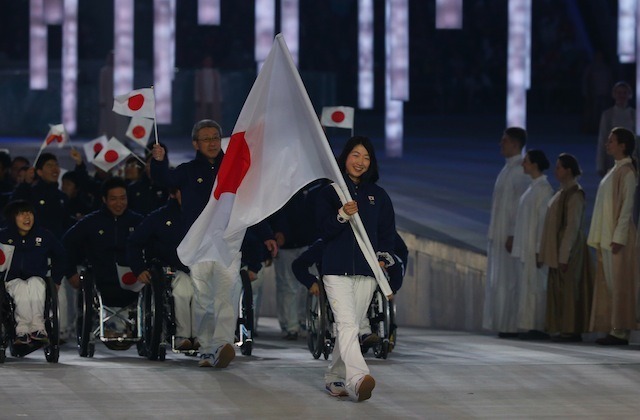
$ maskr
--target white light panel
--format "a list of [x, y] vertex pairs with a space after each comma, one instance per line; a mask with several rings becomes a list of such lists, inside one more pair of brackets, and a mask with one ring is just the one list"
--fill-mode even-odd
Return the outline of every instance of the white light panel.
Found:
[[294, 62], [297, 67], [299, 60], [299, 0], [281, 0], [281, 23], [280, 28], [288, 47]]
[[62, 87], [61, 91], [62, 109], [62, 121], [68, 134], [75, 134], [77, 127], [76, 113], [77, 109], [77, 98], [78, 94], [77, 89], [78, 65], [78, 0], [64, 0], [64, 16], [62, 30]]
[[387, 21], [387, 35], [390, 41], [390, 52], [391, 96], [392, 100], [398, 100], [405, 101], [409, 100], [409, 20], [408, 0], [387, 0], [387, 10], [388, 14]]
[[358, 94], [359, 108], [364, 109], [372, 109], [374, 105], [374, 54], [373, 50], [374, 38], [373, 0], [358, 0]]
[[527, 52], [527, 47], [530, 32], [531, 14], [531, 4], [530, 0], [509, 0], [508, 7], [508, 48], [507, 67], [507, 101], [506, 114], [507, 126], [517, 126], [526, 128], [526, 91], [529, 84], [528, 78], [529, 74], [528, 65], [530, 58]]
[[29, 6], [30, 12], [29, 32], [30, 34], [29, 56], [30, 78], [30, 89], [37, 90], [43, 90], [48, 88], [48, 70], [47, 47], [47, 27], [44, 18], [44, 0], [30, 0]]
[[198, 25], [220, 25], [220, 0], [198, 0]]
[[[636, 65], [636, 93], [635, 97], [636, 105], [635, 109], [636, 111], [636, 134], [640, 133], [640, 66]], [[636, 57], [640, 55], [640, 26], [636, 26], [636, 39], [635, 48]], [[640, 22], [640, 7], [636, 7], [636, 22]], [[640, 146], [636, 141], [636, 151]]]
[[62, 24], [63, 20], [64, 6], [64, 0], [45, 0], [44, 3], [44, 17], [46, 24], [51, 25], [57, 25]]
[[254, 57], [257, 64], [257, 69], [259, 73], [262, 64], [268, 55], [272, 46], [275, 35], [275, 0], [255, 0], [255, 48]]
[[154, 0], [154, 86], [156, 122], [162, 124], [167, 124], [171, 123], [172, 106], [171, 102], [172, 90], [172, 80], [174, 64], [172, 54], [174, 54], [172, 46], [173, 42], [172, 35], [173, 22], [176, 18], [172, 14], [172, 0]]
[[134, 0], [114, 0], [114, 96], [124, 94], [133, 90], [134, 40]]
[[390, 157], [401, 157], [403, 150], [403, 102], [393, 99], [393, 86], [394, 78], [399, 76], [394, 71], [393, 55], [394, 37], [398, 30], [392, 23], [392, 8], [396, 6], [396, 0], [386, 0], [385, 9], [385, 82], [385, 147], [386, 155]]
[[463, 4], [462, 0], [436, 0], [436, 29], [462, 29], [463, 25]]
[[636, 61], [636, 24], [637, 0], [618, 0], [618, 39], [617, 46], [619, 59], [621, 63], [632, 63]]

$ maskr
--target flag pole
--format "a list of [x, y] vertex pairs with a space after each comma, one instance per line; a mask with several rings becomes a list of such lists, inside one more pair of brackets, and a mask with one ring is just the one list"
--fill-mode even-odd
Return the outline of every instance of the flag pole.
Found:
[[[359, 214], [355, 213], [350, 220], [350, 224], [357, 238], [359, 235], [363, 240], [361, 244], [364, 245], [363, 253], [376, 278], [377, 282], [385, 296], [391, 296], [393, 293], [378, 261]], [[347, 201], [352, 201], [352, 198], [339, 168], [332, 150], [321, 127], [320, 122], [314, 119], [314, 126], [323, 141], [322, 145], [336, 178], [336, 183], [340, 188], [344, 194]], [[294, 80], [302, 92], [306, 90], [303, 83], [287, 47], [282, 33], [276, 35], [276, 40], [281, 46], [289, 66], [293, 69]], [[315, 111], [307, 94], [304, 100], [309, 111], [315, 113]]]
[[[154, 94], [154, 117], [153, 119], [154, 123], [155, 139], [155, 143], [156, 145], [159, 144], [158, 135], [157, 122], [155, 106], [155, 93]], [[154, 87], [152, 84], [151, 89], [155, 92]]]

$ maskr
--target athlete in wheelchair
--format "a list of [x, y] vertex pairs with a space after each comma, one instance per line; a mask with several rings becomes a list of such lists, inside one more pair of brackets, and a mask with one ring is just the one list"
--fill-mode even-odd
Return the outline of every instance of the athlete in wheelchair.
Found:
[[0, 363], [4, 363], [7, 347], [13, 357], [23, 357], [40, 348], [44, 349], [47, 362], [57, 363], [59, 356], [59, 330], [57, 290], [60, 284], [64, 267], [65, 251], [61, 244], [51, 232], [35, 224], [34, 208], [28, 201], [18, 200], [8, 204], [5, 209], [5, 217], [9, 227], [0, 230], [0, 265], [2, 269], [3, 280], [0, 287]]
[[[138, 309], [139, 291], [142, 285], [130, 271], [126, 253], [126, 241], [141, 221], [143, 217], [127, 208], [126, 184], [121, 178], [115, 177], [104, 181], [102, 189], [103, 208], [87, 215], [67, 231], [62, 240], [68, 253], [68, 261], [66, 275], [71, 285], [80, 290], [78, 294], [78, 313], [76, 324], [78, 350], [81, 357], [93, 357], [96, 337], [111, 349], [126, 350], [134, 344], [141, 345], [141, 323]], [[78, 266], [85, 267], [78, 272]]]
[[[316, 359], [323, 355], [326, 360], [333, 350], [335, 335], [333, 315], [320, 277], [310, 273], [309, 268], [315, 264], [320, 272], [324, 245], [321, 239], [315, 242], [293, 262], [292, 269], [296, 277], [308, 290], [306, 323], [307, 327], [307, 342], [309, 350]], [[374, 293], [367, 314], [360, 322], [359, 333], [361, 350], [363, 354], [373, 347], [375, 357], [387, 359], [388, 354], [392, 352], [396, 342], [395, 304], [393, 299], [388, 301], [378, 286]], [[401, 237], [396, 232], [394, 259], [395, 263], [387, 271], [389, 283], [395, 296], [402, 284], [408, 253], [407, 247]]]
[[179, 189], [173, 189], [170, 193], [170, 198], [166, 205], [148, 215], [129, 238], [127, 248], [128, 257], [133, 272], [139, 281], [147, 285], [142, 289], [141, 315], [144, 341], [143, 350], [144, 355], [151, 360], [164, 360], [167, 348], [176, 353], [195, 355], [199, 346], [195, 333], [195, 306], [193, 302], [194, 291], [188, 268], [179, 260], [176, 250], [186, 231], [181, 210], [181, 195]]

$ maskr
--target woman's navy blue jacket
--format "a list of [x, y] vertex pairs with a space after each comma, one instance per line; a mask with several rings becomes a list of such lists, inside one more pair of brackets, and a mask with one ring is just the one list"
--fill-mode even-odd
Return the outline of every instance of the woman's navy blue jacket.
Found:
[[33, 226], [26, 236], [21, 236], [14, 224], [8, 227], [0, 230], [0, 243], [11, 245], [15, 247], [13, 256], [9, 270], [6, 277], [7, 281], [19, 278], [25, 280], [33, 276], [44, 278], [49, 270], [49, 264], [48, 259], [51, 258], [51, 277], [56, 284], [60, 284], [63, 276], [66, 259], [66, 253], [64, 248], [58, 239], [48, 230], [37, 225]]
[[[360, 249], [353, 232], [350, 223], [342, 223], [337, 220], [338, 212], [342, 205], [333, 186], [329, 185], [322, 190], [317, 199], [317, 207], [316, 212], [318, 227], [321, 237], [325, 243], [325, 250], [323, 254], [322, 265], [323, 275], [362, 275], [374, 277], [373, 273]], [[384, 189], [373, 183], [362, 182], [356, 185], [350, 178], [345, 177], [345, 181], [348, 187], [353, 200], [358, 203], [358, 211], [375, 252], [387, 253], [393, 256], [395, 233], [395, 214], [390, 198]]]

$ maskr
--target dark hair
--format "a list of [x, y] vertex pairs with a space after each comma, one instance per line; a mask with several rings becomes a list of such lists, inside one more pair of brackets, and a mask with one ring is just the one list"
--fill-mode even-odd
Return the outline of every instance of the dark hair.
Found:
[[144, 164], [136, 157], [132, 156], [128, 158], [127, 158], [125, 162], [126, 166], [127, 165], [131, 163], [135, 163], [137, 167], [141, 170], [144, 168]]
[[366, 182], [375, 183], [379, 178], [378, 166], [374, 148], [369, 138], [362, 136], [354, 136], [348, 140], [337, 160], [338, 165], [343, 174], [346, 173], [346, 161], [348, 156], [356, 145], [362, 145], [368, 152], [370, 159], [370, 165], [367, 171], [361, 176], [361, 180]]
[[46, 152], [41, 154], [35, 164], [35, 169], [37, 170], [41, 170], [46, 163], [52, 160], [56, 161], [57, 162], [58, 161], [56, 156], [55, 155], [51, 153]]
[[504, 134], [508, 136], [511, 139], [517, 141], [520, 145], [520, 150], [526, 146], [527, 138], [527, 133], [525, 129], [520, 127], [509, 127], [504, 130]]
[[582, 174], [582, 172], [577, 159], [573, 155], [566, 153], [562, 153], [558, 156], [558, 160], [561, 166], [566, 169], [569, 169], [574, 177], [576, 177]]
[[192, 141], [197, 141], [198, 132], [204, 128], [216, 128], [218, 131], [220, 136], [222, 137], [222, 129], [219, 123], [213, 120], [208, 119], [204, 119], [199, 121], [195, 123], [192, 129], [191, 138], [192, 136]]
[[11, 164], [15, 163], [13, 162], [17, 162], [22, 161], [27, 167], [30, 163], [29, 161], [26, 157], [22, 156], [16, 156], [11, 160]]
[[78, 187], [79, 187], [79, 177], [77, 173], [73, 171], [68, 171], [70, 172], [65, 172], [62, 176], [62, 180], [65, 181], [69, 181], [73, 183]]
[[8, 223], [15, 224], [15, 219], [18, 214], [25, 212], [30, 212], [35, 214], [35, 210], [33, 205], [29, 202], [25, 200], [15, 200], [10, 202], [5, 206], [4, 211], [4, 216]]
[[528, 156], [530, 162], [536, 164], [540, 172], [544, 171], [550, 167], [550, 163], [544, 152], [540, 150], [532, 149], [525, 154]]
[[106, 199], [110, 190], [117, 188], [122, 188], [126, 190], [127, 188], [126, 182], [122, 178], [118, 177], [111, 177], [104, 181], [101, 188], [102, 197]]
[[636, 138], [635, 134], [631, 131], [625, 128], [621, 127], [616, 127], [611, 130], [611, 134], [615, 134], [618, 143], [625, 145], [625, 156], [631, 156], [635, 148], [636, 142]]

